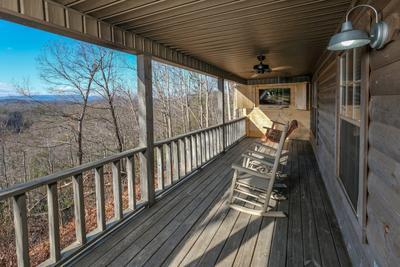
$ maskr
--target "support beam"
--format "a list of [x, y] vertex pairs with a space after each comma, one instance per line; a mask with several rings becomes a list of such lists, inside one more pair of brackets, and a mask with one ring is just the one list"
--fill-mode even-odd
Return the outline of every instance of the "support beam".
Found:
[[222, 113], [222, 125], [223, 123], [222, 130], [222, 149], [223, 147], [222, 153], [224, 153], [226, 148], [226, 135], [225, 122], [226, 124], [225, 117], [225, 96], [224, 83], [224, 79], [222, 78], [218, 78], [218, 92], [219, 90], [218, 99], [218, 111], [221, 115]]
[[147, 201], [149, 206], [153, 205], [155, 201], [154, 176], [154, 140], [153, 117], [153, 108], [152, 85], [152, 57], [148, 54], [142, 54], [137, 56], [138, 91], [139, 113], [139, 145], [147, 147], [146, 148], [145, 152], [141, 153], [139, 157], [140, 158], [141, 176], [141, 189], [142, 197]]
[[60, 260], [61, 256], [60, 242], [59, 219], [59, 211], [58, 198], [57, 183], [47, 184], [48, 211], [49, 232], [50, 256], [50, 262], [55, 263]]
[[17, 265], [20, 266], [30, 266], [29, 253], [28, 229], [27, 222], [27, 215], [26, 198], [26, 194], [22, 194], [13, 197], [12, 200], [13, 206], [15, 234], [16, 243]]

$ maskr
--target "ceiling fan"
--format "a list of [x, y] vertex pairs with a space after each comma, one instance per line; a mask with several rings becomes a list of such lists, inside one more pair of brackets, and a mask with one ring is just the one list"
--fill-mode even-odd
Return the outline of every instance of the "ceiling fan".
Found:
[[254, 74], [250, 77], [253, 78], [254, 78], [262, 74], [274, 72], [278, 72], [283, 70], [293, 68], [290, 66], [282, 66], [274, 68], [269, 68], [271, 67], [267, 64], [265, 64], [262, 62], [266, 59], [265, 55], [261, 54], [259, 54], [258, 56], [257, 54], [257, 59], [259, 62], [259, 64], [254, 65], [253, 68]]

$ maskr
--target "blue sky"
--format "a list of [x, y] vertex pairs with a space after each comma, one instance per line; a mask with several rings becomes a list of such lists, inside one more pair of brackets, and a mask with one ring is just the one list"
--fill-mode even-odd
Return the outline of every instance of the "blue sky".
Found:
[[[34, 93], [41, 94], [46, 94], [46, 84], [40, 79], [36, 64], [36, 59], [44, 46], [50, 42], [61, 41], [66, 44], [71, 43], [71, 45], [77, 42], [76, 40], [17, 24], [0, 19], [0, 96], [16, 95], [17, 93], [14, 88], [14, 84], [19, 83], [24, 79], [28, 79]], [[127, 57], [135, 63], [134, 56], [124, 53]]]

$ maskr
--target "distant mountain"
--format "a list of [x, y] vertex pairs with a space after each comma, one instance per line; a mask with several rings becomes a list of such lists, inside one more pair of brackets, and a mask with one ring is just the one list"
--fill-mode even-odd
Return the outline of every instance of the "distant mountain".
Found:
[[[0, 102], [28, 102], [26, 103], [33, 102], [61, 102], [59, 103], [68, 102], [76, 102], [81, 101], [81, 100], [80, 96], [76, 95], [34, 95], [30, 96], [0, 96]], [[90, 102], [98, 101], [102, 100], [100, 96], [90, 96], [89, 99]]]

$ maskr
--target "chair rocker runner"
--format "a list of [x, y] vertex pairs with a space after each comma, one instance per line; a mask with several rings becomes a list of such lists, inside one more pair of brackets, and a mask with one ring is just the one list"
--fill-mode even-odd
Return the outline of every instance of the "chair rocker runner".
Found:
[[[230, 207], [239, 211], [255, 215], [270, 217], [286, 217], [286, 214], [280, 211], [271, 211], [269, 205], [279, 165], [284, 144], [287, 136], [288, 127], [286, 124], [281, 133], [279, 143], [275, 153], [274, 154], [274, 161], [263, 160], [258, 158], [254, 159], [266, 167], [266, 171], [261, 172], [256, 169], [248, 168], [245, 159], [243, 162], [243, 167], [235, 164], [231, 167], [234, 169], [234, 174], [230, 191], [229, 203]], [[240, 204], [248, 204], [247, 207]], [[254, 208], [249, 208], [250, 206], [254, 206]]]

